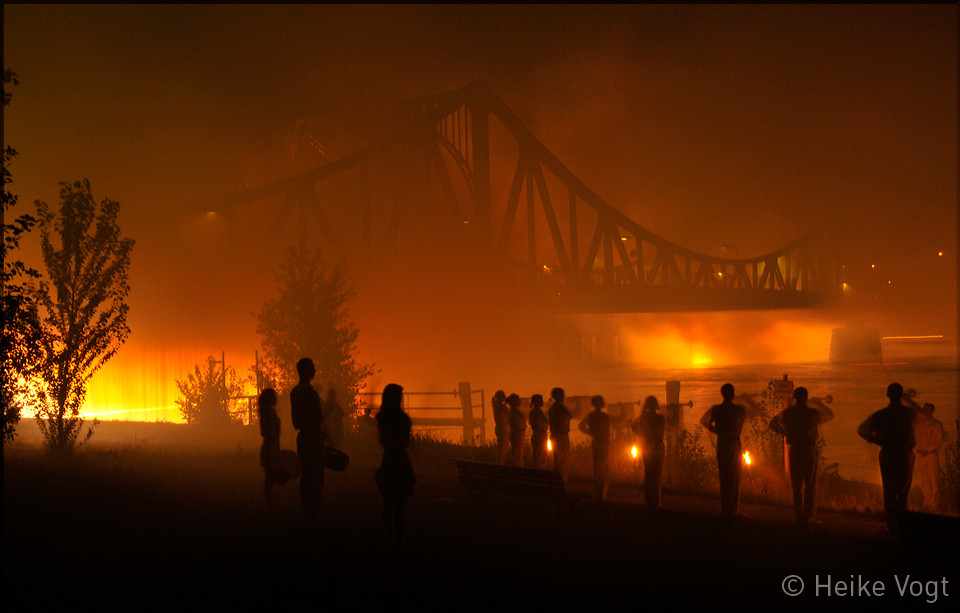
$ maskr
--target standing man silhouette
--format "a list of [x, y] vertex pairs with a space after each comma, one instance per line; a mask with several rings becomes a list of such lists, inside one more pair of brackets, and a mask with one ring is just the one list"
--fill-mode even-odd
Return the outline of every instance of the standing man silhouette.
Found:
[[316, 375], [314, 363], [310, 358], [302, 358], [296, 365], [300, 381], [291, 391], [291, 415], [294, 428], [298, 430], [297, 441], [297, 451], [301, 464], [300, 496], [308, 524], [312, 526], [318, 522], [320, 501], [324, 478], [324, 442], [322, 405], [318, 391], [314, 389], [310, 382]]
[[591, 398], [592, 411], [579, 422], [578, 429], [591, 437], [594, 475], [594, 499], [598, 504], [605, 499], [609, 484], [609, 462], [611, 439], [611, 417], [602, 411], [606, 403], [601, 395], [596, 395]]
[[504, 390], [497, 390], [492, 397], [492, 406], [495, 429], [495, 434], [497, 442], [497, 464], [506, 464], [510, 449], [509, 442], [509, 416], [510, 412], [506, 402], [506, 396]]
[[559, 473], [566, 484], [568, 473], [568, 455], [570, 448], [570, 440], [569, 436], [571, 413], [564, 404], [565, 393], [562, 388], [556, 387], [551, 390], [551, 397], [554, 402], [549, 409], [548, 414], [550, 433], [550, 439], [553, 443], [554, 465], [554, 470]]
[[717, 434], [717, 456], [721, 495], [721, 508], [724, 516], [738, 516], [739, 486], [741, 471], [741, 445], [740, 436], [746, 417], [746, 412], [743, 406], [734, 403], [735, 392], [733, 384], [727, 383], [721, 387], [722, 403], [714, 406], [704, 415], [702, 421], [709, 431]]
[[328, 387], [327, 396], [323, 406], [323, 411], [325, 423], [324, 427], [328, 440], [329, 445], [334, 448], [339, 450], [343, 450], [343, 439], [344, 433], [343, 422], [345, 418], [345, 413], [343, 409], [336, 400], [336, 390], [332, 387]]
[[816, 507], [816, 489], [819, 461], [817, 446], [820, 425], [823, 421], [820, 412], [808, 405], [808, 390], [803, 387], [797, 387], [793, 394], [795, 403], [776, 415], [769, 424], [769, 428], [785, 436], [788, 447], [789, 469], [793, 493], [795, 514], [799, 524], [806, 524], [815, 521]]
[[903, 387], [898, 383], [891, 383], [886, 390], [890, 402], [888, 406], [874, 413], [858, 427], [858, 434], [868, 442], [880, 445], [879, 460], [886, 518], [888, 529], [893, 530], [897, 528], [896, 512], [907, 510], [909, 489], [911, 485], [915, 459], [914, 451], [915, 443], [914, 423], [916, 419], [916, 412], [902, 403], [904, 392]]
[[526, 425], [526, 417], [520, 409], [521, 403], [521, 399], [517, 394], [513, 393], [506, 398], [506, 402], [509, 407], [509, 416], [508, 420], [509, 428], [509, 441], [510, 445], [509, 464], [513, 466], [523, 466], [523, 455], [525, 439]]
[[542, 409], [544, 402], [541, 394], [534, 394], [530, 400], [531, 407], [528, 418], [531, 429], [532, 463], [532, 467], [536, 469], [544, 469], [546, 466], [548, 431], [548, 420]]

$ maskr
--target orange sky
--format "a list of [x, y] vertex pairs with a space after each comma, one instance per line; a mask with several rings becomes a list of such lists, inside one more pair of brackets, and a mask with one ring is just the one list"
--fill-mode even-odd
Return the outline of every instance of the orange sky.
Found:
[[[823, 221], [833, 230], [859, 291], [884, 290], [885, 306], [859, 314], [859, 319], [890, 334], [944, 334], [955, 343], [957, 324], [957, 6], [894, 6], [423, 6], [155, 6], [4, 5], [4, 63], [21, 77], [4, 115], [4, 140], [20, 152], [11, 169], [22, 211], [36, 199], [55, 201], [58, 181], [90, 177], [95, 195], [120, 201], [122, 230], [136, 240], [131, 273], [131, 338], [97, 384], [144, 403], [171, 403], [172, 377], [185, 376], [191, 364], [224, 349], [238, 370], [247, 370], [257, 346], [253, 314], [272, 290], [271, 268], [297, 233], [319, 234], [294, 218], [273, 229], [275, 215], [268, 205], [207, 215], [216, 200], [292, 172], [289, 139], [297, 119], [318, 116], [368, 116], [401, 99], [452, 89], [481, 78], [495, 90], [548, 148], [601, 197], [659, 236], [702, 253], [724, 256], [721, 245], [734, 245], [741, 258], [776, 250]], [[357, 269], [353, 311], [361, 331], [361, 352], [384, 373], [422, 378], [422, 385], [449, 387], [472, 372], [496, 375], [500, 346], [487, 343], [492, 336], [508, 340], [506, 352], [525, 365], [538, 338], [552, 333], [537, 314], [517, 315], [494, 299], [474, 310], [476, 293], [497, 293], [497, 280], [453, 279], [420, 271], [395, 281], [389, 293]], [[715, 341], [696, 327], [740, 330], [750, 318], [720, 315], [650, 319], [625, 334], [707, 348]], [[797, 316], [768, 313], [756, 340], [814, 330], [817, 336], [850, 315]], [[509, 184], [510, 165], [495, 171], [494, 183]], [[330, 155], [349, 153], [349, 144], [337, 143]]]

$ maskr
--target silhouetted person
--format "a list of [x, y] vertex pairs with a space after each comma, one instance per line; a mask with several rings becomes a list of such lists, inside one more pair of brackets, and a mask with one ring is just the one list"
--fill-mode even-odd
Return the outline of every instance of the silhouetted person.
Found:
[[308, 523], [314, 525], [318, 522], [321, 493], [324, 481], [324, 441], [322, 404], [318, 393], [310, 383], [316, 373], [313, 361], [309, 358], [304, 358], [297, 362], [297, 369], [300, 381], [291, 391], [291, 415], [294, 428], [298, 430], [297, 441], [297, 451], [301, 465], [300, 493], [301, 501]]
[[552, 404], [548, 412], [548, 419], [550, 431], [550, 440], [552, 441], [554, 458], [554, 470], [559, 473], [566, 484], [568, 473], [568, 456], [570, 448], [570, 441], [569, 437], [571, 413], [563, 403], [565, 395], [563, 388], [555, 387], [551, 392]]
[[506, 396], [504, 390], [497, 390], [492, 397], [492, 404], [493, 416], [495, 427], [495, 433], [497, 444], [497, 464], [505, 464], [509, 453], [509, 408], [506, 403]]
[[269, 509], [274, 510], [272, 490], [278, 474], [281, 469], [280, 433], [281, 423], [276, 411], [278, 397], [275, 389], [269, 388], [262, 391], [257, 400], [259, 417], [260, 432], [262, 439], [260, 451], [260, 464], [264, 471], [265, 482], [264, 493]]
[[596, 395], [591, 398], [592, 409], [578, 424], [579, 430], [590, 436], [593, 459], [594, 483], [594, 500], [599, 503], [605, 499], [609, 483], [609, 473], [611, 434], [611, 417], [604, 412], [605, 402], [602, 396]]
[[411, 433], [411, 420], [402, 408], [402, 386], [395, 384], [389, 384], [383, 389], [381, 406], [376, 418], [378, 426], [380, 441], [383, 447], [383, 457], [380, 467], [375, 474], [376, 482], [384, 500], [383, 521], [391, 546], [400, 550], [404, 549], [403, 515], [406, 503], [413, 491], [413, 486], [416, 481], [407, 449]]
[[543, 398], [541, 394], [534, 394], [531, 398], [531, 409], [528, 416], [528, 421], [531, 428], [532, 467], [538, 469], [546, 469], [547, 452], [548, 430], [549, 426], [547, 417], [542, 408], [544, 404]]
[[646, 504], [648, 509], [655, 510], [659, 507], [661, 491], [661, 479], [664, 467], [665, 449], [665, 417], [659, 413], [659, 404], [655, 396], [648, 396], [643, 403], [641, 415], [633, 423], [631, 428], [640, 437], [642, 455], [644, 467], [644, 483]]
[[916, 417], [915, 411], [902, 404], [903, 388], [899, 383], [891, 383], [887, 389], [887, 395], [890, 401], [889, 405], [873, 414], [858, 427], [858, 434], [868, 442], [878, 444], [881, 448], [879, 454], [879, 461], [888, 529], [896, 529], [896, 512], [907, 510], [909, 489], [911, 485], [915, 459], [914, 454], [915, 441], [914, 424]]
[[717, 434], [717, 457], [721, 496], [721, 508], [724, 516], [738, 516], [739, 496], [739, 486], [741, 471], [741, 446], [740, 435], [747, 416], [744, 407], [733, 402], [735, 396], [734, 385], [727, 383], [721, 387], [722, 403], [712, 407], [704, 417], [704, 421], [709, 431]]
[[526, 417], [520, 409], [521, 402], [520, 397], [516, 394], [512, 394], [505, 400], [509, 408], [509, 418], [508, 416], [510, 449], [509, 464], [515, 466], [522, 466], [526, 426]]
[[933, 417], [935, 406], [930, 403], [925, 403], [922, 407], [915, 423], [916, 455], [916, 471], [920, 489], [923, 495], [923, 507], [929, 511], [936, 511], [939, 506], [939, 466], [938, 451], [944, 442], [944, 431], [942, 423]]
[[325, 428], [328, 444], [335, 449], [342, 450], [343, 438], [343, 422], [345, 417], [345, 413], [343, 409], [336, 400], [336, 391], [332, 387], [328, 389], [326, 400], [323, 405], [323, 414], [325, 422]]
[[816, 493], [819, 458], [817, 447], [820, 425], [822, 420], [820, 412], [808, 405], [808, 390], [803, 387], [797, 387], [793, 393], [795, 403], [782, 411], [771, 420], [769, 428], [785, 436], [788, 447], [789, 470], [793, 493], [795, 514], [799, 524], [806, 524], [815, 520], [816, 510]]
[[357, 420], [357, 427], [361, 450], [366, 453], [379, 449], [379, 435], [377, 423], [375, 419], [371, 416], [372, 407], [366, 405], [363, 409], [363, 414]]

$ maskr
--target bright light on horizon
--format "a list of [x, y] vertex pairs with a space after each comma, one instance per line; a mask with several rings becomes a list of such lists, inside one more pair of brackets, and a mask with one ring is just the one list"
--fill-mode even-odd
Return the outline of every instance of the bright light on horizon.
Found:
[[907, 339], [911, 340], [924, 339], [942, 339], [945, 337], [942, 335], [913, 335], [911, 336], [889, 336], [881, 337], [881, 340], [903, 340]]
[[155, 407], [132, 409], [100, 409], [96, 408], [81, 411], [82, 417], [86, 419], [97, 419], [104, 421], [162, 422], [179, 423], [186, 423], [176, 405], [166, 407]]
[[[185, 423], [179, 410], [176, 406], [121, 409], [112, 409], [94, 406], [80, 411], [80, 417], [85, 420], [96, 419], [103, 421], [161, 422], [178, 423]], [[36, 411], [25, 407], [22, 414], [23, 418], [37, 419]]]

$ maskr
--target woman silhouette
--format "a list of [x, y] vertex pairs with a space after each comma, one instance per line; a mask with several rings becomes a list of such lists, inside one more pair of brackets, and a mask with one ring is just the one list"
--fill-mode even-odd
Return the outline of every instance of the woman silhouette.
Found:
[[665, 418], [658, 412], [659, 404], [655, 396], [648, 396], [644, 401], [641, 415], [632, 425], [633, 431], [640, 436], [643, 456], [645, 493], [647, 508], [653, 510], [659, 507], [661, 492], [661, 478], [664, 466], [665, 450], [664, 440], [665, 424]]
[[404, 550], [403, 521], [404, 508], [408, 498], [413, 492], [413, 485], [416, 481], [407, 451], [411, 432], [411, 420], [402, 408], [402, 386], [395, 384], [389, 384], [384, 388], [380, 410], [376, 417], [381, 445], [384, 450], [381, 465], [375, 474], [377, 485], [384, 499], [383, 523], [392, 547]]
[[272, 489], [281, 466], [280, 433], [281, 422], [276, 412], [276, 405], [279, 397], [273, 388], [266, 388], [257, 399], [258, 407], [260, 432], [263, 440], [260, 450], [260, 464], [263, 468], [265, 480], [264, 493], [269, 509], [273, 511]]

